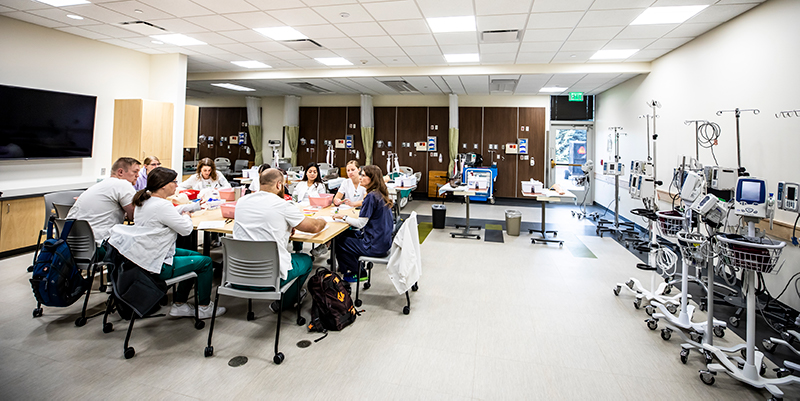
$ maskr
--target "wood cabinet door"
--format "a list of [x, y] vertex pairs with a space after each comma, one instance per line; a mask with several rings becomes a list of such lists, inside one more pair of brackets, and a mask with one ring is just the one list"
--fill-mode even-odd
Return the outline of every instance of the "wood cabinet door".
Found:
[[[365, 158], [362, 137], [361, 138], [360, 107], [347, 107], [347, 124], [346, 135], [353, 135], [353, 148], [342, 150], [344, 155], [343, 162], [341, 166], [345, 167], [347, 162], [351, 160], [357, 160], [360, 166], [364, 164]], [[339, 156], [337, 153], [337, 161]]]
[[36, 197], [0, 202], [0, 252], [12, 250], [34, 245], [36, 245], [39, 233], [45, 219], [44, 201], [44, 197]]
[[185, 105], [184, 128], [184, 133], [183, 148], [197, 148], [198, 142], [199, 106]]
[[459, 107], [459, 138], [458, 153], [482, 153], [483, 116], [483, 108], [479, 107]]
[[150, 101], [144, 100], [143, 105], [141, 141], [141, 152], [137, 157], [141, 162], [146, 156], [156, 155], [164, 166], [171, 166], [173, 135], [173, 129], [174, 105], [171, 103]]
[[427, 125], [428, 119], [427, 107], [398, 107], [397, 116], [397, 141], [396, 148], [398, 151], [400, 165], [412, 168], [414, 172], [421, 172], [421, 177], [418, 183], [416, 192], [427, 192], [427, 152], [421, 151], [417, 151], [414, 146], [414, 142], [426, 142], [428, 129]]
[[141, 135], [142, 127], [143, 100], [139, 99], [116, 99], [114, 103], [114, 120], [112, 146], [112, 162], [121, 157], [133, 157], [141, 161], [141, 143], [142, 139]]
[[[300, 107], [299, 112], [299, 139], [297, 147], [298, 154], [297, 157], [297, 164], [305, 168], [309, 163], [317, 160], [317, 150], [321, 148], [318, 143], [319, 119], [320, 107]], [[305, 144], [302, 143], [305, 139]]]
[[[518, 155], [518, 181], [525, 181], [533, 178], [539, 181], [544, 182], [545, 167], [547, 162], [545, 159], [545, 148], [546, 144], [545, 129], [546, 117], [545, 108], [537, 108], [521, 107], [519, 110], [519, 123], [517, 128], [518, 138], [528, 138], [528, 160], [522, 160], [522, 155]], [[515, 197], [523, 197], [518, 189]], [[530, 159], [534, 160], [534, 166], [530, 165]]]
[[[199, 109], [199, 134], [204, 136], [206, 140], [198, 143], [198, 159], [209, 158], [213, 160], [216, 156], [216, 148], [218, 144], [217, 125], [219, 108], [204, 107]], [[209, 138], [213, 137], [213, 141], [209, 140]]]
[[[428, 110], [428, 132], [427, 136], [431, 136], [436, 137], [437, 143], [437, 150], [434, 152], [427, 152], [428, 167], [428, 171], [447, 171], [449, 164], [449, 109], [446, 107], [430, 107]], [[441, 155], [441, 162], [439, 162], [439, 155]]]
[[345, 159], [346, 155], [345, 149], [336, 149], [335, 144], [337, 139], [345, 139], [347, 128], [347, 109], [344, 107], [320, 107], [319, 116], [319, 128], [318, 133], [319, 147], [318, 145], [319, 152], [316, 156], [316, 163], [326, 163], [328, 147], [324, 142], [329, 140], [333, 147], [335, 156], [332, 165], [341, 167], [345, 165], [346, 161]]
[[[485, 107], [484, 112], [484, 141], [480, 152], [484, 158], [483, 165], [490, 166], [493, 162], [497, 162], [497, 176], [494, 184], [496, 197], [515, 197], [517, 184], [517, 155], [505, 155], [504, 146], [508, 143], [517, 143], [516, 129], [518, 108], [512, 107]], [[490, 144], [497, 145], [498, 149], [491, 153], [488, 148]]]
[[[396, 152], [398, 148], [396, 137], [396, 127], [397, 107], [374, 107], [374, 122], [375, 128], [373, 154], [373, 164], [379, 166], [384, 174], [386, 174], [386, 166], [387, 154], [389, 151]], [[382, 147], [378, 147], [377, 141], [383, 141]], [[387, 145], [391, 141], [391, 148]]]

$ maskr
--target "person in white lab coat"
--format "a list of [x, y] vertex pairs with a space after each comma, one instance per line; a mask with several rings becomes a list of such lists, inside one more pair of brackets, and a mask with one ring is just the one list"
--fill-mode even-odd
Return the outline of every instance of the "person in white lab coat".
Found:
[[292, 196], [297, 203], [310, 203], [308, 198], [310, 194], [322, 194], [326, 193], [326, 188], [319, 174], [319, 170], [317, 164], [312, 162], [306, 168], [302, 181], [297, 184], [292, 194]]
[[214, 161], [209, 158], [203, 158], [198, 162], [197, 173], [191, 176], [185, 181], [181, 182], [177, 187], [181, 190], [189, 189], [200, 190], [208, 188], [230, 188], [231, 186], [223, 174], [219, 173], [216, 168]]
[[348, 179], [343, 182], [339, 188], [333, 200], [334, 205], [338, 206], [342, 204], [353, 207], [360, 207], [366, 194], [366, 189], [360, 185], [360, 172], [358, 160], [350, 160], [346, 166], [346, 171]]

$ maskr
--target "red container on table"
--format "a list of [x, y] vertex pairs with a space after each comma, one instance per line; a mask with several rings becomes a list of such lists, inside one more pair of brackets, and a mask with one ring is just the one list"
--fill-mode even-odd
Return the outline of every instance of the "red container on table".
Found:
[[226, 202], [220, 206], [222, 217], [228, 219], [233, 219], [235, 215], [235, 212], [236, 202]]
[[178, 193], [185, 193], [187, 196], [189, 200], [195, 200], [200, 191], [188, 189], [189, 190], [183, 190]]

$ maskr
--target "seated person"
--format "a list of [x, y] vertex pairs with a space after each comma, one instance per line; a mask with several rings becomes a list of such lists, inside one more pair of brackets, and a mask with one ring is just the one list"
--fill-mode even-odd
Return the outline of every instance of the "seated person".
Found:
[[[325, 226], [325, 220], [306, 217], [297, 206], [291, 202], [284, 201], [284, 176], [278, 169], [269, 168], [259, 175], [260, 191], [242, 197], [237, 201], [233, 233], [234, 239], [258, 241], [275, 241], [280, 255], [280, 281], [281, 285], [297, 277], [298, 281], [284, 294], [284, 299], [292, 303], [297, 299], [298, 293], [304, 284], [312, 269], [312, 257], [302, 253], [290, 253], [288, 249], [289, 239], [295, 228], [305, 232], [316, 233], [322, 231]], [[278, 312], [277, 301], [270, 305], [272, 312]]]
[[361, 207], [366, 191], [366, 189], [360, 185], [359, 164], [357, 160], [350, 160], [346, 166], [346, 172], [349, 179], [344, 181], [339, 188], [333, 200], [334, 205], [338, 206], [342, 204], [353, 207]]
[[155, 168], [161, 166], [160, 160], [155, 156], [149, 156], [144, 159], [144, 167], [140, 170], [138, 178], [134, 185], [134, 189], [137, 191], [145, 188], [147, 183], [147, 174]]
[[92, 229], [96, 243], [99, 245], [107, 238], [112, 227], [123, 222], [126, 216], [130, 221], [134, 217], [134, 207], [132, 203], [135, 192], [133, 185], [136, 181], [140, 170], [140, 164], [138, 160], [126, 157], [121, 157], [112, 165], [110, 178], [104, 180], [92, 186], [80, 195], [68, 213], [67, 219], [87, 220]]
[[295, 201], [299, 203], [309, 203], [309, 194], [322, 194], [326, 193], [325, 185], [319, 175], [319, 170], [317, 164], [312, 162], [308, 166], [305, 171], [302, 181], [297, 184], [292, 195]]
[[[211, 297], [213, 281], [213, 271], [211, 258], [194, 251], [177, 248], [175, 244], [178, 235], [188, 236], [193, 230], [193, 224], [188, 212], [180, 213], [167, 198], [175, 193], [177, 173], [173, 170], [158, 166], [149, 173], [146, 188], [137, 192], [133, 199], [135, 207], [135, 226], [153, 229], [153, 235], [142, 236], [137, 245], [126, 250], [125, 245], [118, 243], [111, 243], [127, 258], [149, 272], [157, 274], [165, 280], [191, 272], [197, 273], [197, 289], [199, 308], [199, 319], [211, 318], [214, 306]], [[175, 317], [190, 317], [195, 315], [195, 308], [187, 302], [194, 280], [186, 280], [179, 283], [174, 295], [169, 315]], [[217, 306], [217, 316], [223, 315], [227, 309]]]
[[251, 193], [259, 191], [259, 185], [260, 185], [259, 181], [260, 174], [265, 170], [270, 168], [271, 166], [269, 164], [265, 163], [260, 166], [259, 165], [258, 171], [259, 177], [251, 177], [252, 181], [248, 187]]
[[[363, 230], [348, 230], [344, 232], [337, 238], [335, 255], [344, 279], [349, 282], [357, 281], [358, 257], [363, 256], [383, 257], [389, 252], [392, 241], [393, 224], [392, 209], [393, 204], [390, 198], [379, 167], [374, 165], [363, 166], [360, 176], [360, 185], [366, 188], [367, 194], [364, 198], [358, 219], [349, 218], [345, 215], [335, 214], [333, 219], [342, 219], [352, 227]], [[367, 279], [367, 272], [362, 270], [361, 275], [362, 281]]]
[[198, 162], [197, 173], [189, 177], [189, 178], [178, 185], [179, 190], [191, 189], [198, 190], [202, 190], [208, 188], [230, 188], [231, 186], [223, 174], [219, 173], [216, 169], [214, 161], [209, 158], [203, 158]]

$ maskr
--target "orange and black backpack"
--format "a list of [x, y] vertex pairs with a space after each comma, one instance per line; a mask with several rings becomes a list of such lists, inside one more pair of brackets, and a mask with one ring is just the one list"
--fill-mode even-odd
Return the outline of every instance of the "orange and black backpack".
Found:
[[311, 321], [308, 327], [309, 331], [324, 331], [321, 329], [339, 331], [354, 322], [358, 314], [355, 308], [345, 283], [339, 275], [321, 266], [309, 280], [307, 287], [312, 298]]

